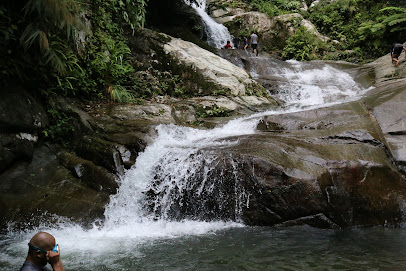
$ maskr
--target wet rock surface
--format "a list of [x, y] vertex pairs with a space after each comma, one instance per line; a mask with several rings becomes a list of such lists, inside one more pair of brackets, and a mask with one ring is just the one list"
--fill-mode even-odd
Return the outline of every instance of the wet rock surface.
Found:
[[[391, 158], [383, 143], [379, 143], [383, 138], [372, 138], [373, 131], [377, 128], [372, 126], [363, 131], [348, 131], [344, 135], [340, 130], [348, 125], [338, 122], [331, 121], [330, 127], [318, 130], [308, 130], [291, 128], [283, 133], [263, 132], [241, 141], [239, 146], [233, 148], [232, 152], [242, 154], [253, 162], [251, 175], [262, 184], [264, 193], [259, 196], [261, 209], [268, 209], [282, 219], [271, 223], [291, 223], [301, 221], [305, 217], [307, 222], [320, 227], [330, 226], [348, 227], [362, 225], [398, 225], [402, 220], [406, 188], [404, 179], [398, 168], [391, 163]], [[249, 218], [252, 208], [254, 213], [258, 212], [257, 200], [245, 210]], [[310, 218], [320, 213], [330, 221], [326, 226], [324, 222], [320, 224], [319, 217]], [[356, 118], [352, 117], [347, 119], [349, 123]]]
[[15, 164], [0, 175], [0, 207], [2, 220], [1, 224], [3, 228], [7, 222], [19, 223], [32, 222], [32, 225], [48, 220], [54, 215], [66, 217], [78, 222], [89, 223], [90, 221], [100, 217], [109, 198], [109, 193], [99, 189], [99, 178], [95, 178], [95, 174], [91, 176], [91, 181], [97, 188], [91, 188], [75, 176], [75, 172], [62, 165], [58, 158], [52, 150], [46, 146], [41, 146], [34, 149], [32, 160], [18, 163]]

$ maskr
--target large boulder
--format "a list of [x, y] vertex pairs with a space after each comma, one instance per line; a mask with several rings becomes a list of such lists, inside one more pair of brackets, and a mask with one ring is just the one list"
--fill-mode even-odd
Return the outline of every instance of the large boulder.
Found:
[[[387, 139], [375, 119], [367, 108], [368, 98], [359, 102], [355, 102], [330, 108], [280, 115], [265, 116], [258, 126], [258, 133], [237, 138], [239, 144], [228, 147], [202, 150], [201, 156], [205, 158], [201, 168], [197, 168], [188, 183], [196, 187], [176, 195], [173, 205], [165, 214], [157, 214], [179, 219], [190, 217], [201, 217], [205, 219], [242, 219], [245, 223], [253, 225], [291, 225], [306, 224], [326, 228], [383, 225], [396, 226], [402, 224], [406, 198], [406, 182], [398, 167], [392, 162], [394, 157], [388, 151]], [[157, 197], [162, 197], [162, 192], [156, 193], [150, 191], [148, 195], [153, 203]], [[162, 185], [158, 176], [156, 185]], [[163, 209], [151, 208], [158, 212]], [[396, 95], [405, 94], [403, 90]]]
[[406, 99], [406, 93], [405, 89], [406, 85], [406, 79], [399, 80], [382, 83], [379, 89], [380, 91], [375, 91], [371, 96], [367, 98], [365, 103], [368, 108], [371, 108], [371, 114], [380, 127], [380, 131], [385, 139], [384, 143], [385, 143], [388, 152], [393, 160], [394, 164], [398, 166], [399, 170], [406, 175], [406, 125], [405, 127], [406, 113], [405, 105]]
[[88, 161], [79, 160], [74, 164], [66, 158], [64, 160], [71, 169], [65, 167], [56, 154], [55, 150], [46, 146], [41, 146], [34, 149], [32, 160], [20, 162], [0, 175], [0, 210], [1, 216], [0, 227], [6, 227], [9, 222], [20, 224], [24, 229], [28, 221], [34, 226], [42, 222], [47, 221], [51, 223], [61, 216], [77, 222], [90, 223], [102, 216], [105, 206], [108, 202], [110, 193], [114, 193], [117, 186], [115, 179], [111, 174], [101, 168], [96, 166]]
[[32, 158], [34, 145], [37, 141], [39, 136], [48, 123], [48, 119], [44, 109], [37, 99], [31, 95], [31, 93], [19, 86], [11, 85], [0, 91], [0, 173], [18, 161], [26, 161]]
[[[105, 114], [101, 111], [95, 112], [93, 116], [81, 109], [82, 102], [61, 97], [55, 97], [49, 102], [54, 111], [72, 116], [72, 120], [75, 124], [75, 132], [70, 135], [70, 150], [65, 149], [58, 145], [45, 143], [42, 131], [47, 128], [48, 120], [43, 107], [35, 98], [22, 88], [16, 88], [17, 91], [1, 92], [0, 108], [2, 113], [0, 120], [0, 162], [0, 228], [6, 227], [8, 222], [21, 223], [22, 228], [28, 220], [33, 226], [45, 221], [53, 221], [57, 216], [84, 223], [92, 223], [95, 219], [103, 216], [104, 206], [108, 203], [110, 194], [115, 194], [118, 187], [117, 179], [123, 174], [125, 169], [133, 165], [138, 154], [145, 146], [142, 136], [147, 133], [148, 126], [138, 118], [135, 126], [129, 126], [125, 129], [113, 129], [124, 125], [118, 121], [118, 125], [105, 121], [101, 126], [97, 121], [98, 117], [103, 118]], [[118, 105], [111, 113], [111, 118], [120, 119], [123, 112]], [[111, 128], [104, 133], [103, 126]], [[156, 110], [162, 113], [157, 105]], [[127, 112], [123, 115], [131, 115]], [[166, 115], [171, 117], [170, 113]]]
[[263, 92], [262, 86], [257, 83], [243, 70], [224, 59], [189, 42], [179, 39], [174, 38], [163, 46], [166, 53], [171, 55], [176, 59], [191, 69], [198, 71], [208, 80], [219, 86], [219, 88], [224, 89], [231, 92], [232, 95], [237, 96], [247, 95], [253, 92]]
[[0, 131], [8, 131], [31, 133], [37, 133], [39, 130], [44, 128], [48, 123], [48, 118], [41, 104], [26, 90], [19, 86], [12, 85], [0, 91]]
[[[329, 38], [320, 34], [314, 25], [310, 21], [303, 18], [303, 16], [297, 13], [285, 14], [271, 18], [264, 13], [253, 11], [248, 11], [249, 9], [244, 5], [238, 8], [231, 8], [229, 2], [225, 7], [223, 3], [218, 3], [216, 2], [212, 4], [210, 11], [213, 18], [218, 22], [227, 26], [231, 34], [235, 36], [240, 36], [243, 32], [247, 33], [252, 30], [255, 29], [259, 37], [259, 47], [264, 48], [283, 49], [289, 36], [294, 34], [298, 26], [304, 26], [309, 32], [313, 34], [319, 39], [324, 42], [331, 40]], [[304, 3], [302, 8], [306, 9], [306, 4]]]
[[[286, 220], [295, 220], [320, 213], [334, 223], [342, 227], [361, 225], [382, 225], [389, 224], [400, 225], [402, 218], [403, 208], [406, 197], [406, 184], [402, 175], [392, 163], [392, 157], [388, 156], [385, 139], [380, 132], [380, 128], [371, 116], [362, 103], [356, 102], [335, 108], [278, 116], [272, 116], [264, 118], [263, 128], [266, 132], [246, 141], [248, 145], [237, 148], [238, 152], [242, 152], [253, 160], [272, 165], [268, 167], [254, 166], [253, 174], [264, 184], [267, 192], [260, 196], [260, 203]], [[280, 179], [271, 177], [275, 175], [286, 176]], [[254, 213], [258, 212], [254, 206]]]
[[391, 155], [394, 162], [406, 176], [406, 131], [405, 127], [406, 111], [404, 106], [405, 100], [405, 93], [406, 79], [403, 78], [406, 76], [406, 57], [402, 54], [399, 58], [401, 64], [397, 67], [392, 63], [390, 53], [364, 66], [374, 69], [376, 76], [376, 84], [377, 88], [373, 90], [370, 96], [365, 99], [366, 106], [371, 110], [371, 114], [379, 125], [382, 133], [385, 138], [388, 151]]

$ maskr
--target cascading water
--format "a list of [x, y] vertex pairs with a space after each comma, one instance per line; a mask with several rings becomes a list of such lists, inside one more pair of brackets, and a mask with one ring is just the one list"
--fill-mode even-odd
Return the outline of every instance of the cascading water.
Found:
[[[257, 120], [248, 121], [241, 119], [230, 122], [224, 126], [210, 130], [200, 130], [192, 128], [172, 125], [159, 125], [156, 129], [159, 135], [155, 140], [139, 157], [135, 166], [123, 178], [119, 193], [113, 196], [105, 214], [108, 222], [135, 222], [147, 219], [178, 217], [172, 212], [180, 212], [174, 209], [187, 208], [192, 217], [199, 215], [204, 218], [206, 214], [203, 204], [207, 202], [207, 198], [214, 190], [213, 184], [207, 180], [214, 178], [221, 180], [221, 173], [214, 174], [211, 172], [215, 158], [208, 152], [202, 153], [200, 149], [206, 149], [212, 147], [218, 148], [234, 144], [236, 140], [228, 140], [228, 137], [254, 133]], [[218, 204], [218, 210], [228, 211], [221, 206], [227, 202], [226, 195], [214, 199], [210, 199], [212, 204]], [[192, 205], [185, 199], [186, 195], [195, 199], [202, 199]], [[243, 191], [236, 198], [234, 205], [240, 206], [244, 202], [240, 202]], [[148, 192], [158, 196], [153, 198], [153, 203], [148, 200]], [[152, 212], [145, 215], [145, 205], [152, 207]], [[211, 216], [212, 221], [219, 218]], [[241, 212], [236, 207], [235, 212]], [[235, 213], [231, 217], [236, 218]]]
[[186, 4], [190, 5], [197, 13], [201, 18], [204, 26], [204, 30], [207, 36], [207, 43], [212, 46], [216, 48], [221, 48], [225, 46], [227, 41], [232, 42], [232, 37], [229, 32], [227, 28], [223, 25], [216, 22], [206, 13], [206, 0], [196, 0], [194, 3], [188, 0], [184, 0]]
[[[267, 111], [251, 116], [232, 120], [222, 126], [209, 130], [203, 130], [173, 125], [160, 125], [156, 127], [157, 135], [153, 142], [139, 156], [135, 165], [119, 180], [120, 186], [118, 193], [114, 195], [105, 210], [105, 220], [101, 223], [96, 222], [93, 229], [84, 229], [78, 225], [63, 220], [57, 225], [44, 225], [39, 228], [51, 232], [60, 244], [64, 257], [65, 264], [71, 269], [83, 269], [84, 258], [89, 270], [130, 270], [136, 260], [147, 257], [138, 247], [145, 249], [162, 239], [181, 238], [216, 232], [227, 229], [244, 227], [239, 221], [241, 207], [248, 205], [250, 194], [240, 186], [237, 168], [232, 172], [213, 171], [213, 163], [219, 163], [212, 150], [232, 145], [238, 142], [238, 136], [254, 134], [261, 116], [324, 106], [328, 103], [335, 103], [357, 99], [368, 90], [361, 87], [345, 72], [325, 64], [316, 69], [299, 62], [289, 62], [280, 68], [270, 64], [266, 69], [281, 80], [277, 95], [288, 104], [282, 111]], [[20, 265], [26, 251], [27, 242], [38, 229], [22, 232], [11, 232], [0, 240], [0, 246], [5, 248], [0, 252], [0, 267], [7, 269]], [[234, 182], [231, 191], [221, 191], [221, 185], [225, 180]], [[263, 77], [259, 69], [251, 68], [252, 77]], [[233, 164], [233, 157], [225, 157], [227, 163]], [[197, 268], [191, 266], [189, 270]]]
[[[221, 214], [230, 211], [223, 208], [230, 208], [230, 203], [222, 208], [229, 201], [233, 201], [232, 206], [242, 206], [247, 203], [249, 196], [239, 185], [238, 177], [234, 178], [234, 186], [241, 196], [231, 198], [217, 194], [215, 199], [209, 197], [215, 190], [212, 183], [216, 183], [216, 189], [221, 186], [224, 173], [220, 172], [212, 173], [214, 163], [218, 163], [210, 150], [232, 145], [239, 141], [228, 138], [255, 133], [256, 128], [261, 116], [281, 113], [281, 111], [267, 111], [251, 116], [233, 120], [222, 126], [209, 130], [203, 130], [173, 125], [160, 125], [156, 128], [158, 135], [153, 144], [147, 147], [137, 160], [135, 165], [122, 180], [119, 192], [111, 198], [111, 203], [107, 206], [105, 214], [107, 223], [120, 223], [137, 222], [147, 219], [181, 219], [186, 218], [215, 220], [220, 218], [239, 221], [240, 208], [232, 208], [233, 213], [225, 217]], [[276, 76], [287, 79], [279, 86], [278, 97], [286, 102], [284, 112], [294, 112], [306, 109], [335, 104], [357, 99], [368, 90], [359, 86], [349, 74], [326, 64], [317, 69], [299, 62], [291, 62], [282, 68], [272, 67], [271, 71]], [[215, 204], [217, 217], [210, 215], [211, 211], [204, 206]], [[226, 158], [232, 164], [232, 158]], [[216, 178], [215, 182], [209, 180]], [[235, 171], [233, 176], [238, 176]]]
[[[251, 66], [251, 75], [257, 79], [261, 79], [261, 74], [269, 75], [270, 74], [277, 78], [279, 78], [276, 91], [277, 96], [291, 106], [295, 106], [301, 109], [312, 106], [328, 106], [333, 104], [346, 102], [354, 99], [365, 93], [366, 89], [356, 83], [350, 74], [346, 72], [342, 72], [333, 66], [320, 63], [302, 63], [294, 60], [290, 60], [285, 62], [280, 61], [276, 61], [274, 65], [266, 64], [262, 66], [262, 70], [258, 71], [255, 66]], [[259, 58], [256, 63], [261, 61]]]

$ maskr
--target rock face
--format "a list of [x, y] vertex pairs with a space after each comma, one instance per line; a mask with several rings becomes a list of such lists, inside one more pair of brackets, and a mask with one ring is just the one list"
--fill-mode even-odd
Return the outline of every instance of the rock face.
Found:
[[261, 85], [249, 78], [249, 75], [243, 70], [222, 58], [191, 43], [178, 39], [173, 38], [171, 41], [164, 45], [165, 52], [182, 62], [187, 66], [201, 73], [203, 76], [223, 89], [230, 91], [233, 96], [242, 96], [264, 90]]
[[20, 87], [15, 86], [11, 86], [0, 93], [0, 167], [0, 172], [4, 170], [14, 163], [17, 160], [29, 160], [32, 155], [34, 145], [38, 138], [38, 132], [48, 124], [48, 119], [44, 109], [32, 95]]
[[[391, 162], [392, 158], [388, 153], [379, 127], [362, 103], [357, 102], [335, 108], [278, 116], [265, 117], [261, 125], [266, 133], [261, 133], [243, 141], [240, 147], [234, 148], [233, 151], [243, 155], [252, 165], [251, 177], [262, 185], [262, 193], [253, 200], [253, 206], [245, 209], [248, 221], [254, 221], [268, 212], [275, 216], [271, 223], [291, 223], [295, 221], [300, 223], [305, 218], [314, 225], [318, 224], [319, 215], [325, 218], [326, 225], [345, 227], [360, 225], [372, 225], [399, 224], [403, 219], [406, 185], [404, 178], [398, 168]], [[316, 217], [314, 221], [308, 217]]]
[[[55, 219], [54, 214], [66, 217], [79, 222], [87, 223], [99, 217], [109, 199], [109, 193], [114, 192], [117, 185], [114, 176], [105, 169], [96, 166], [89, 161], [84, 162], [77, 157], [78, 161], [73, 164], [66, 159], [67, 167], [63, 165], [53, 150], [46, 146], [40, 146], [34, 149], [31, 160], [14, 163], [12, 167], [0, 175], [1, 214], [2, 220], [0, 226], [4, 227], [6, 222], [23, 223], [30, 221], [34, 225], [40, 222], [47, 221], [51, 222]], [[110, 186], [109, 190], [100, 186], [103, 185]]]

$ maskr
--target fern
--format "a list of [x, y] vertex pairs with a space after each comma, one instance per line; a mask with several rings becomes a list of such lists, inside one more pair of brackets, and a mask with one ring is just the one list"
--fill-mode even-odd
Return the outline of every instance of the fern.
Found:
[[[24, 7], [24, 17], [29, 22], [22, 33], [20, 38], [20, 42], [25, 51], [32, 51], [34, 55], [38, 55], [38, 50], [40, 57], [40, 63], [47, 65], [48, 64], [60, 74], [65, 73], [65, 66], [61, 57], [63, 53], [61, 46], [62, 42], [55, 39], [60, 33], [65, 33], [68, 40], [76, 36], [77, 31], [84, 28], [84, 25], [79, 18], [79, 6], [76, 0], [29, 0]], [[54, 41], [50, 38], [54, 36]]]
[[133, 94], [124, 87], [123, 86], [119, 86], [115, 85], [117, 86], [109, 86], [108, 91], [110, 95], [112, 100], [116, 102], [125, 103], [133, 103], [137, 101], [137, 100], [134, 94]]
[[396, 7], [387, 7], [385, 8], [380, 10], [381, 13], [388, 13], [390, 14], [385, 16], [385, 15], [381, 17], [382, 23], [386, 24], [390, 26], [398, 25], [398, 27], [390, 30], [392, 31], [390, 32], [395, 32], [403, 30], [406, 26], [406, 8]]

